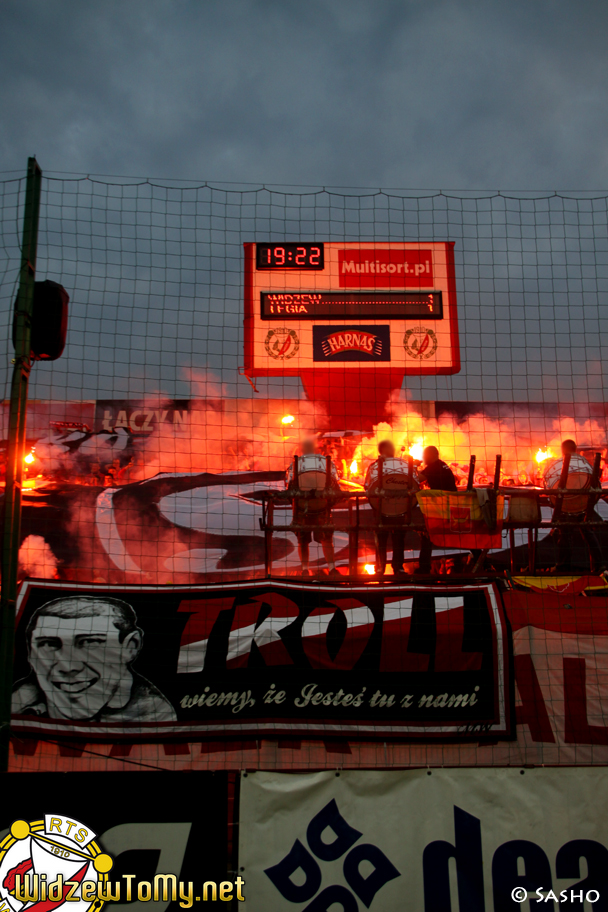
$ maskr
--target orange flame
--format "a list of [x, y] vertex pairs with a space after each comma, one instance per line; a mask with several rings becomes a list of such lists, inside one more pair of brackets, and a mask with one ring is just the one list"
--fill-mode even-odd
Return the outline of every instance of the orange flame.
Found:
[[535, 456], [536, 461], [539, 465], [544, 461], [548, 459], [555, 457], [553, 453], [548, 447], [544, 450], [541, 449], [543, 448], [539, 448]]
[[408, 453], [415, 459], [420, 461], [423, 457], [423, 438], [417, 438], [413, 444], [409, 447]]
[[286, 415], [282, 417], [281, 422], [282, 425], [287, 426], [293, 424], [296, 418], [292, 415]]
[[365, 564], [364, 566], [364, 570], [366, 574], [371, 575], [375, 575], [375, 565], [373, 564]]
[[33, 463], [35, 458], [33, 454], [34, 453], [28, 453], [24, 458], [24, 462], [29, 465]]
[[358, 464], [356, 460], [353, 460], [350, 465], [349, 470], [350, 474], [352, 475], [356, 475], [358, 471]]

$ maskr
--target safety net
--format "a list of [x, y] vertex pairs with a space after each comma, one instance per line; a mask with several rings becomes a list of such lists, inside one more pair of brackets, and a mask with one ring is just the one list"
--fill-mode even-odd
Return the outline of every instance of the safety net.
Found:
[[[15, 665], [14, 770], [389, 767], [604, 763], [608, 760], [608, 694], [606, 682], [608, 529], [608, 411], [603, 347], [608, 321], [608, 196], [587, 194], [371, 190], [187, 183], [80, 176], [43, 175], [36, 280], [60, 282], [69, 294], [69, 328], [63, 357], [34, 363], [30, 379], [19, 566], [20, 580]], [[13, 352], [11, 330], [19, 273], [25, 178], [0, 181], [0, 305], [6, 330], [0, 483], [4, 484]]]

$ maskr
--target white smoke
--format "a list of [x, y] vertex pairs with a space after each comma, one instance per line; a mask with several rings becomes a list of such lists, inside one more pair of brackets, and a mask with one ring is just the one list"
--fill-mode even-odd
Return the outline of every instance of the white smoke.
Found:
[[[194, 392], [207, 396], [191, 402], [188, 426], [159, 424], [144, 442], [142, 448], [142, 466], [137, 476], [132, 472], [131, 479], [148, 478], [159, 472], [240, 472], [282, 470], [286, 468], [303, 439], [327, 429], [328, 425], [326, 412], [322, 405], [305, 400], [259, 399], [235, 399], [226, 397], [224, 385], [210, 373], [191, 372], [189, 376]], [[282, 419], [288, 415], [294, 419], [290, 424], [283, 424]], [[154, 407], [162, 407], [155, 400]]]
[[593, 448], [604, 452], [608, 442], [607, 421], [573, 416], [557, 418], [532, 412], [524, 415], [510, 414], [497, 418], [482, 414], [471, 414], [460, 420], [454, 415], [447, 413], [435, 418], [425, 417], [410, 404], [394, 397], [391, 405], [392, 423], [382, 422], [374, 427], [374, 433], [364, 439], [355, 456], [364, 471], [369, 462], [377, 457], [377, 445], [380, 440], [392, 439], [398, 452], [409, 452], [412, 447], [418, 448], [413, 454], [418, 458], [423, 447], [434, 445], [439, 449], [440, 455], [446, 462], [459, 466], [465, 475], [469, 459], [473, 453], [476, 457], [476, 481], [488, 480], [493, 476], [496, 456], [502, 455], [502, 478], [509, 476], [523, 484], [533, 480], [538, 476], [539, 466], [535, 458], [537, 450], [549, 448], [555, 455], [559, 454], [561, 441], [572, 437], [580, 448]]
[[41, 579], [58, 579], [57, 569], [58, 561], [48, 544], [42, 536], [31, 534], [24, 539], [19, 552], [19, 576]]

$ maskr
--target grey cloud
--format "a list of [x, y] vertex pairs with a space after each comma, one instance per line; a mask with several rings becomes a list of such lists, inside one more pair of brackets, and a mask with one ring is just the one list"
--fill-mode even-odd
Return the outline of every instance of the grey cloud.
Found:
[[0, 163], [2, 169], [21, 169], [28, 153], [35, 152], [46, 171], [78, 171], [204, 179], [333, 185], [554, 188], [598, 188], [605, 183], [607, 123], [604, 101], [608, 72], [605, 42], [608, 8], [595, 2], [500, 0], [307, 0], [139, 0], [81, 3], [76, 0], [4, 0], [0, 14], [3, 34]]

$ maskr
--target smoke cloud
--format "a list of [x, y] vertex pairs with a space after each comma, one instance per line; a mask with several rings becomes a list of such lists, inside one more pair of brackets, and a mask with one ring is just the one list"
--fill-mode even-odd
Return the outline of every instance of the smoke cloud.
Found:
[[42, 536], [31, 534], [24, 539], [19, 552], [19, 576], [42, 579], [58, 579], [58, 561], [51, 548]]

